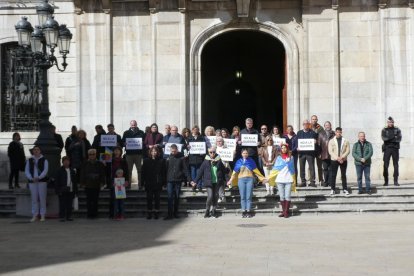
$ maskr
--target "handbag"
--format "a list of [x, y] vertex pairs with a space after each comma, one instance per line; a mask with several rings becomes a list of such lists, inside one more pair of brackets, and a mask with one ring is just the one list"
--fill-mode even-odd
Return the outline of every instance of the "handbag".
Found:
[[79, 209], [79, 203], [78, 198], [76, 195], [73, 200], [73, 209], [76, 211], [80, 210]]

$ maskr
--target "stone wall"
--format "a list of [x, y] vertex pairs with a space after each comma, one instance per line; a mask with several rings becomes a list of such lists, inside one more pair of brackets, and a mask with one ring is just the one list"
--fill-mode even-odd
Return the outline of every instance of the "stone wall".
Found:
[[[388, 5], [379, 7], [382, 2], [365, 0], [355, 1], [339, 1], [339, 6], [332, 5], [338, 1], [322, 0], [290, 1], [274, 0], [252, 0], [248, 17], [238, 17], [238, 0], [207, 1], [201, 0], [180, 1], [176, 5], [163, 3], [153, 6], [156, 1], [117, 1], [108, 6], [108, 1], [81, 1], [81, 5], [68, 1], [55, 1], [57, 22], [67, 23], [74, 35], [67, 72], [61, 73], [53, 69], [49, 71], [51, 120], [65, 139], [71, 126], [75, 124], [88, 131], [88, 138], [92, 141], [94, 125], [114, 122], [117, 131], [121, 133], [128, 128], [130, 119], [136, 119], [141, 129], [156, 121], [161, 129], [165, 123], [176, 124], [179, 128], [200, 123], [200, 56], [203, 46], [213, 37], [228, 30], [247, 29], [263, 31], [271, 34], [285, 45], [288, 65], [288, 122], [299, 128], [302, 120], [314, 114], [318, 115], [321, 123], [327, 120], [344, 128], [344, 136], [354, 142], [360, 130], [366, 131], [368, 140], [374, 143], [375, 149], [372, 177], [377, 180], [381, 178], [382, 171], [380, 131], [389, 115], [393, 116], [403, 133], [400, 169], [402, 179], [414, 179], [408, 164], [412, 163], [414, 118], [413, 113], [413, 52], [411, 48], [413, 35], [413, 11], [406, 1], [389, 1]], [[18, 40], [13, 27], [21, 15], [29, 15], [32, 22], [37, 21], [32, 3], [25, 8], [10, 8], [4, 7], [0, 9], [0, 43]], [[0, 146], [1, 154], [0, 167], [7, 167], [7, 162], [3, 153], [11, 133], [4, 133]], [[354, 169], [351, 161], [348, 169], [351, 181], [355, 179]]]

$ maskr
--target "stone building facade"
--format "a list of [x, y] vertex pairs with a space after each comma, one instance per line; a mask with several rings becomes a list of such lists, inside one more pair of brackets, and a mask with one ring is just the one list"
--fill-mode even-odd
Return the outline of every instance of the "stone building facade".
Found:
[[[51, 120], [65, 137], [73, 124], [87, 130], [89, 139], [93, 136], [94, 125], [113, 122], [120, 133], [127, 128], [131, 119], [136, 119], [141, 129], [155, 121], [162, 127], [166, 122], [180, 127], [205, 124], [209, 115], [218, 112], [216, 106], [203, 106], [205, 95], [203, 64], [203, 51], [213, 40], [218, 42], [228, 34], [240, 31], [265, 34], [283, 46], [284, 64], [283, 76], [276, 77], [284, 84], [278, 90], [282, 118], [278, 118], [281, 125], [292, 124], [296, 130], [301, 128], [301, 121], [316, 113], [321, 123], [329, 119], [334, 127], [342, 126], [346, 138], [355, 143], [359, 131], [363, 130], [374, 145], [374, 162], [371, 178], [379, 180], [382, 174], [381, 129], [390, 115], [394, 117], [403, 134], [400, 168], [401, 179], [414, 179], [410, 165], [413, 161], [414, 145], [413, 137], [414, 123], [414, 54], [413, 50], [414, 28], [414, 0], [57, 0], [49, 2], [55, 6], [55, 19], [60, 23], [66, 23], [74, 35], [66, 72], [61, 73], [54, 69], [49, 72]], [[18, 40], [13, 26], [25, 14], [33, 24], [37, 21], [33, 1], [20, 0], [0, 2], [0, 41], [1, 45]], [[1, 136], [1, 165], [5, 172], [7, 165], [5, 151], [12, 133], [2, 131]], [[31, 144], [37, 133], [27, 132], [22, 134], [25, 144]], [[356, 177], [351, 163], [348, 170], [351, 180]], [[251, 48], [259, 47], [261, 39], [251, 43]]]

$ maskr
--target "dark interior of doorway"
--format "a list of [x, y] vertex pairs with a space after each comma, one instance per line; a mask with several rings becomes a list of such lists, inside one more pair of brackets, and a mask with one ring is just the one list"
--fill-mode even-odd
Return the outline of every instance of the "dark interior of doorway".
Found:
[[250, 117], [255, 121], [255, 128], [259, 128], [261, 124], [274, 125], [282, 127], [284, 114], [283, 105], [283, 90], [285, 86], [285, 51], [282, 43], [271, 35], [257, 31], [238, 30], [225, 33], [220, 35], [208, 42], [203, 50], [201, 60], [202, 110], [202, 126], [212, 125], [217, 128], [227, 128], [231, 131], [232, 126], [237, 125], [244, 129], [244, 119]]

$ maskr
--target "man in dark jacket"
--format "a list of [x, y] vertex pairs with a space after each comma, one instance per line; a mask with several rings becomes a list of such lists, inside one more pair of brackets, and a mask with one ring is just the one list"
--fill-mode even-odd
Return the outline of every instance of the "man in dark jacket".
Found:
[[402, 139], [401, 130], [397, 127], [394, 126], [394, 119], [390, 116], [387, 121], [387, 127], [383, 128], [381, 135], [382, 139], [384, 142], [382, 149], [384, 154], [383, 158], [384, 162], [383, 174], [384, 178], [384, 186], [388, 186], [388, 169], [391, 157], [392, 157], [393, 161], [394, 171], [393, 178], [394, 176], [394, 185], [399, 186], [398, 182], [399, 170], [399, 155], [400, 143]]
[[67, 138], [65, 141], [65, 145], [64, 146], [66, 153], [69, 158], [71, 158], [70, 153], [70, 152], [69, 148], [72, 143], [73, 142], [77, 140], [77, 128], [74, 124], [71, 129], [71, 133]]
[[142, 148], [145, 148], [144, 141], [145, 137], [145, 133], [139, 129], [135, 120], [131, 120], [130, 123], [130, 128], [123, 133], [122, 142], [125, 149], [126, 155], [125, 155], [128, 166], [129, 179], [130, 179], [132, 183], [132, 172], [135, 164], [137, 170], [138, 180], [138, 189], [143, 189], [142, 178], [142, 173], [141, 173], [143, 154], [143, 149], [132, 149], [128, 148], [127, 143], [127, 139], [136, 138], [140, 138], [142, 142]]
[[105, 152], [105, 148], [103, 147], [101, 147], [101, 135], [102, 135], [106, 134], [105, 130], [104, 130], [102, 125], [96, 125], [95, 128], [96, 134], [94, 137], [92, 145], [92, 148], [97, 150], [97, 158], [99, 158], [101, 153], [103, 153]]
[[[314, 163], [315, 157], [316, 147], [313, 150], [300, 150], [298, 146], [297, 150], [299, 155], [300, 173], [301, 183], [300, 187], [306, 187], [305, 167], [307, 161], [310, 173], [310, 182], [309, 186], [316, 187], [315, 180], [315, 172]], [[297, 135], [298, 145], [299, 145], [301, 139], [313, 139], [316, 146], [317, 140], [317, 134], [310, 128], [310, 124], [309, 120], [303, 120], [303, 130], [298, 131]]]
[[253, 127], [253, 119], [249, 118], [245, 119], [246, 128], [242, 129], [240, 133], [242, 137], [245, 134], [252, 134], [257, 135], [257, 141], [258, 141], [256, 146], [242, 146], [241, 141], [237, 142], [240, 143], [242, 147], [247, 149], [250, 157], [254, 160], [260, 171], [263, 168], [259, 167], [258, 154], [258, 148], [261, 144], [260, 136], [259, 132], [255, 129]]
[[54, 182], [55, 186], [55, 191], [59, 198], [59, 217], [61, 222], [65, 221], [73, 221], [72, 216], [72, 206], [73, 200], [77, 192], [76, 174], [74, 169], [70, 167], [70, 161], [69, 157], [65, 156], [62, 159], [62, 167], [58, 171]]
[[51, 128], [55, 139], [57, 143], [58, 148], [60, 149], [60, 154], [62, 150], [64, 148], [64, 144], [62, 136], [60, 134], [56, 133], [56, 128], [53, 124], [51, 127]]
[[178, 212], [180, 191], [181, 191], [181, 185], [183, 181], [191, 181], [191, 178], [189, 177], [187, 168], [186, 168], [184, 159], [182, 154], [178, 151], [178, 147], [172, 143], [169, 157], [166, 162], [167, 176], [168, 207], [168, 215], [163, 220], [169, 220], [173, 218], [179, 218]]
[[332, 139], [335, 135], [334, 131], [332, 131], [331, 124], [329, 121], [326, 121], [324, 125], [324, 130], [320, 131], [318, 135], [318, 142], [320, 150], [320, 156], [319, 156], [322, 163], [323, 176], [323, 180], [321, 184], [322, 186], [327, 187], [329, 186], [329, 182], [331, 169], [331, 159], [329, 155], [328, 148], [328, 144], [330, 139]]

